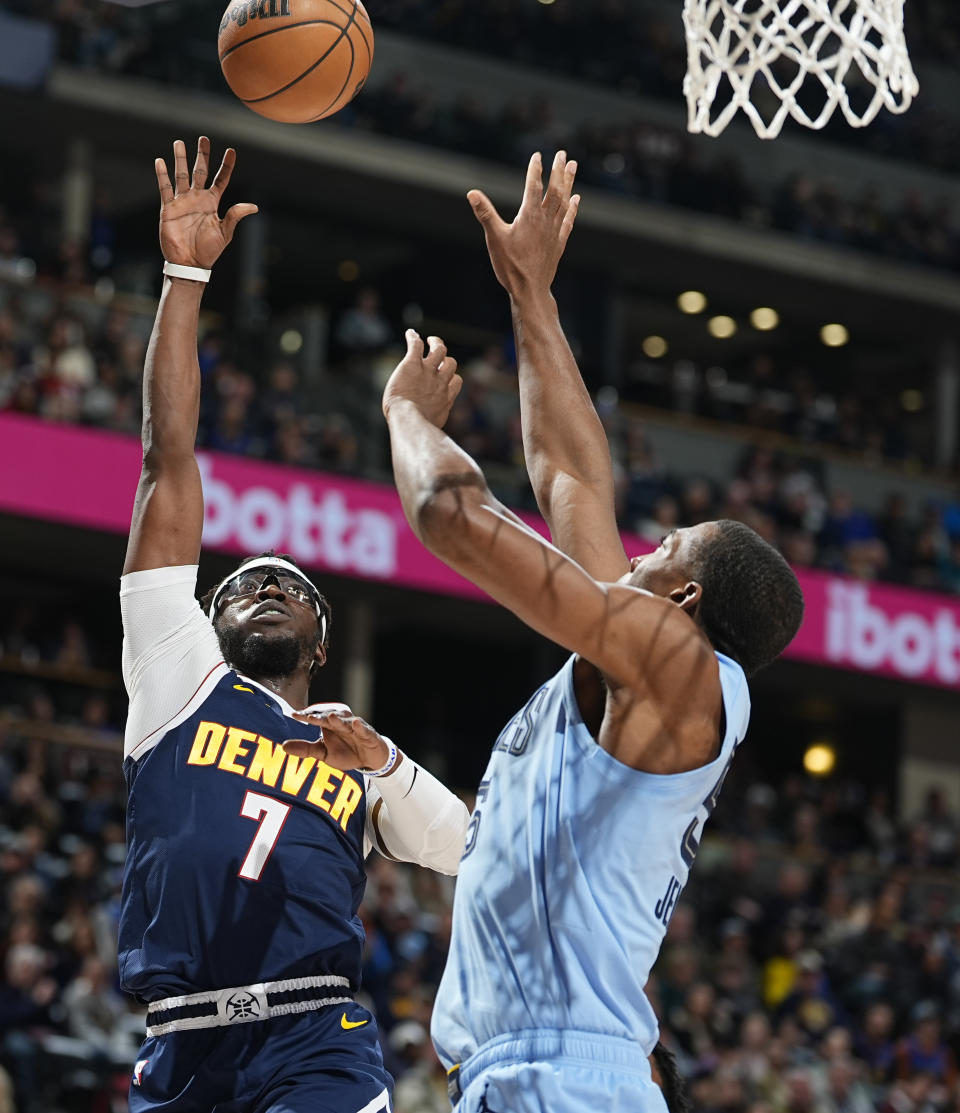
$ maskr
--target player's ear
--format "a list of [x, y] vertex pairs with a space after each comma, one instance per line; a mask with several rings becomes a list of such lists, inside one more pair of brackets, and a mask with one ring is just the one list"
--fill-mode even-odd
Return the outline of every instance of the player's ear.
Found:
[[677, 588], [670, 592], [668, 597], [676, 604], [693, 618], [696, 619], [703, 592], [702, 585], [696, 581], [689, 581], [681, 588]]
[[311, 667], [311, 672], [312, 672], [321, 668], [325, 665], [327, 657], [327, 652], [325, 647], [320, 643], [315, 651], [314, 660]]

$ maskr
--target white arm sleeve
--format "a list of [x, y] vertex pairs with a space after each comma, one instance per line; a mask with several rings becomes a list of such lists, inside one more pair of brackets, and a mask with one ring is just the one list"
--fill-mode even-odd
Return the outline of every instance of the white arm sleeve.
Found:
[[391, 776], [367, 780], [366, 843], [388, 858], [412, 862], [448, 875], [456, 875], [463, 850], [470, 817], [465, 804], [426, 770], [405, 755], [402, 763]]
[[121, 671], [129, 698], [124, 754], [139, 759], [163, 738], [165, 732], [191, 716], [227, 671], [212, 624], [203, 613], [195, 596], [197, 565], [157, 568], [121, 576], [120, 601], [124, 635]]

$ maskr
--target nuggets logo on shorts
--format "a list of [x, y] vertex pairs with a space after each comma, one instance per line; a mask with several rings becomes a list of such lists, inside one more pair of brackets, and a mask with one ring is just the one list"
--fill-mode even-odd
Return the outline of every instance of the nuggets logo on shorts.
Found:
[[258, 999], [249, 993], [239, 991], [226, 1001], [228, 1019], [232, 1020], [247, 1019], [259, 1016], [261, 1011]]

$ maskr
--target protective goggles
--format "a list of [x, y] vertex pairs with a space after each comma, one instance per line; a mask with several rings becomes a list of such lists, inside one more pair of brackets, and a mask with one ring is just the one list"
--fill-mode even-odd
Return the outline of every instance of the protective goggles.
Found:
[[298, 568], [281, 559], [266, 557], [251, 562], [224, 580], [216, 589], [207, 614], [212, 620], [222, 604], [231, 599], [259, 592], [270, 580], [275, 581], [282, 592], [301, 604], [313, 606], [320, 621], [322, 642], [326, 637], [326, 620], [323, 596]]

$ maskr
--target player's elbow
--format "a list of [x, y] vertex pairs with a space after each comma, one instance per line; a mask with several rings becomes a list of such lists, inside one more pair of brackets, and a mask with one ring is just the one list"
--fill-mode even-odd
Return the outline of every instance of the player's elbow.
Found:
[[471, 525], [487, 492], [486, 484], [481, 474], [470, 471], [437, 476], [417, 503], [415, 529], [422, 542], [439, 555], [448, 555], [459, 549], [471, 532]]
[[142, 472], [147, 478], [158, 479], [164, 475], [176, 474], [184, 469], [195, 470], [196, 460], [193, 441], [175, 440], [144, 436], [143, 443]]

